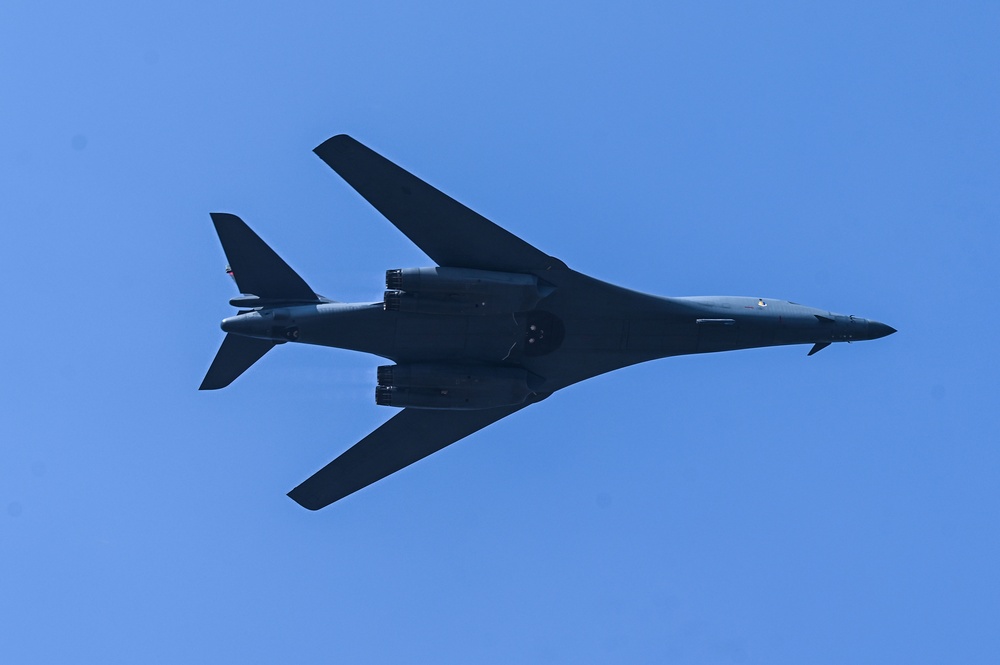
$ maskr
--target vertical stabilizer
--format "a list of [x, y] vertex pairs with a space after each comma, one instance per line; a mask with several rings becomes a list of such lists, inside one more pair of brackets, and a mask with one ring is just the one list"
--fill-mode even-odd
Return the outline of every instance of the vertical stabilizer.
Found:
[[225, 213], [210, 213], [230, 266], [232, 274], [241, 293], [255, 295], [264, 300], [303, 302], [313, 302], [321, 300], [300, 276], [237, 216]]

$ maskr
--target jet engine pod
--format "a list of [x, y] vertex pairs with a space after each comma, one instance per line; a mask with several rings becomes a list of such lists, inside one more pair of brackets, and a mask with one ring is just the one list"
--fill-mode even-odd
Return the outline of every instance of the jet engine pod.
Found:
[[376, 404], [380, 405], [401, 407], [452, 410], [482, 409], [521, 404], [531, 392], [528, 386], [528, 373], [524, 368], [422, 364], [391, 365], [378, 367], [378, 386], [375, 391]]
[[388, 311], [427, 314], [448, 314], [452, 315], [473, 314], [488, 314], [494, 312], [488, 306], [488, 302], [480, 298], [471, 298], [467, 296], [412, 293], [387, 289], [384, 293], [384, 310]]
[[539, 300], [550, 292], [552, 287], [540, 287], [538, 279], [532, 275], [447, 267], [396, 269], [386, 271], [386, 293], [384, 302], [386, 310], [434, 314], [489, 314], [530, 310]]

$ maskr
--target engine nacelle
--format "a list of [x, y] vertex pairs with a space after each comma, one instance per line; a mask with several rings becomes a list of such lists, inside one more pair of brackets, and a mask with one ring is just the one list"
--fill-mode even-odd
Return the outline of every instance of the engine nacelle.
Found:
[[482, 409], [521, 404], [530, 394], [527, 371], [521, 368], [411, 364], [407, 365], [383, 366], [378, 368], [378, 386], [375, 391], [376, 403], [380, 405], [415, 408], [454, 410]]
[[531, 310], [543, 296], [550, 294], [554, 287], [540, 285], [538, 279], [532, 275], [447, 267], [396, 269], [386, 271], [386, 292], [384, 302], [385, 310], [434, 314], [489, 314]]

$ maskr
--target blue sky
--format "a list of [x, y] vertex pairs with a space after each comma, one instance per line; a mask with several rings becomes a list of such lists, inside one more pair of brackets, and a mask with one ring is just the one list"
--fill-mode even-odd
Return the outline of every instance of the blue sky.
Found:
[[[0, 657], [4, 662], [883, 663], [994, 662], [1000, 649], [1000, 472], [996, 295], [1000, 202], [1000, 7], [992, 2], [928, 3], [393, 3], [69, 3], [10, 0], [0, 5], [0, 266], [7, 325], [0, 357]], [[392, 414], [372, 401], [377, 359], [343, 351], [285, 345], [223, 392], [196, 391], [223, 335], [218, 326], [235, 291], [207, 213], [238, 213], [321, 293], [337, 300], [377, 300], [385, 270], [430, 262], [310, 152], [314, 145], [347, 132], [575, 269], [635, 289], [666, 295], [726, 294], [776, 297], [886, 321], [901, 332], [878, 342], [835, 346], [813, 357], [794, 347], [661, 360], [581, 383], [319, 513], [305, 512], [283, 494]]]

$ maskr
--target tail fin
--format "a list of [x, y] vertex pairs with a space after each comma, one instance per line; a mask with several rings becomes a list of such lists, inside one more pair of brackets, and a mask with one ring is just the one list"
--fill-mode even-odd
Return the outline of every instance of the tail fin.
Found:
[[227, 386], [257, 361], [268, 351], [277, 344], [273, 341], [247, 337], [231, 334], [227, 334], [199, 389], [200, 390], [213, 390], [222, 388]]
[[286, 263], [237, 216], [225, 213], [210, 213], [233, 275], [241, 293], [255, 295], [265, 301], [316, 302], [322, 300], [290, 266]]

